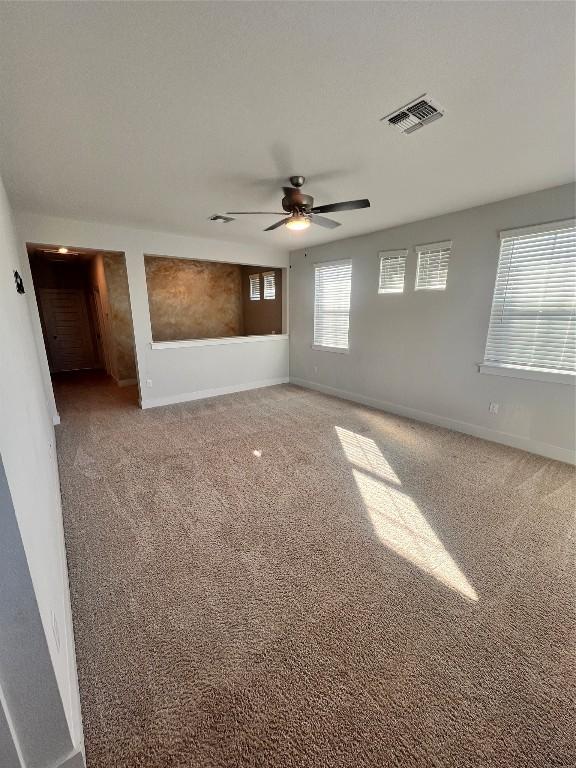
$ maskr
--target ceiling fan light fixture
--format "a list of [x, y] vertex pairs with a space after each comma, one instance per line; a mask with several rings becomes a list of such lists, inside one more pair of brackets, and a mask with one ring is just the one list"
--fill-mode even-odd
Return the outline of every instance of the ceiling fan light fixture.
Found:
[[252, 215], [280, 215], [284, 217], [264, 229], [265, 232], [273, 231], [283, 226], [292, 231], [302, 231], [308, 229], [312, 224], [331, 229], [339, 227], [340, 223], [324, 216], [317, 215], [332, 212], [351, 211], [370, 207], [370, 201], [366, 199], [351, 200], [317, 206], [314, 206], [314, 198], [302, 192], [301, 188], [305, 181], [304, 176], [294, 176], [290, 178], [291, 187], [282, 187], [284, 194], [282, 201], [283, 212], [261, 211], [250, 211], [228, 212], [227, 216]]
[[310, 218], [304, 215], [300, 214], [293, 214], [290, 218], [286, 223], [286, 228], [295, 231], [299, 231], [307, 229], [311, 223]]

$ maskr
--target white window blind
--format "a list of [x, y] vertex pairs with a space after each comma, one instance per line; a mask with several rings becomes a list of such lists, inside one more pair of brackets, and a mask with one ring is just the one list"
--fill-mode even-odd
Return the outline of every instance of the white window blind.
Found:
[[263, 273], [264, 288], [263, 292], [263, 296], [264, 300], [275, 300], [275, 273], [272, 271], [270, 272]]
[[392, 251], [380, 252], [380, 269], [378, 294], [394, 293], [402, 293], [404, 289], [404, 282], [407, 250], [398, 250]]
[[417, 246], [416, 251], [418, 255], [417, 274], [415, 288], [417, 290], [444, 290], [446, 287], [449, 263], [452, 244], [449, 240], [445, 242]]
[[261, 296], [260, 291], [260, 274], [253, 274], [249, 276], [250, 290], [250, 300], [260, 300]]
[[352, 267], [351, 261], [339, 261], [329, 263], [315, 264], [315, 271], [314, 336], [314, 345], [318, 346], [344, 350], [348, 349], [350, 299]]
[[543, 371], [574, 373], [576, 362], [576, 220], [568, 221], [500, 233], [500, 253], [485, 355], [485, 363]]

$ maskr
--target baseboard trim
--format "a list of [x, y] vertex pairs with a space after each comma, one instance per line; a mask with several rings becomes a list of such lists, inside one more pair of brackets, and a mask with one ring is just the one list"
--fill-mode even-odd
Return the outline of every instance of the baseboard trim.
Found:
[[355, 402], [380, 410], [449, 429], [483, 439], [505, 445], [556, 460], [571, 464], [576, 464], [576, 456], [575, 452], [554, 445], [491, 429], [471, 423], [461, 421], [385, 401], [382, 401], [291, 376], [290, 383], [301, 387]]
[[141, 408], [144, 409], [163, 406], [196, 400], [210, 398], [233, 393], [288, 383], [289, 377], [271, 379], [217, 388], [209, 389], [169, 396], [156, 398], [141, 399]]
[[84, 756], [81, 751], [77, 751], [69, 757], [62, 763], [57, 768], [85, 768], [85, 763]]

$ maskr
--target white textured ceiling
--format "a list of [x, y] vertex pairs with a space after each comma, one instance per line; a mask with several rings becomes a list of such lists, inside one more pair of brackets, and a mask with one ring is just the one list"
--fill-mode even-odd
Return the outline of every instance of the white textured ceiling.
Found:
[[[0, 167], [14, 206], [48, 214], [123, 223], [288, 248], [336, 239], [572, 181], [574, 170], [574, 3], [551, 2], [334, 2], [46, 3], [0, 2]], [[247, 217], [224, 226], [207, 222], [208, 215], [229, 210], [279, 210], [282, 179], [294, 173], [309, 177], [305, 191], [315, 196], [316, 204], [369, 196], [372, 209], [332, 215], [343, 224], [334, 232], [314, 227], [304, 233], [262, 232], [274, 217]], [[380, 117], [426, 91], [446, 109], [446, 117], [406, 137], [378, 122]]]

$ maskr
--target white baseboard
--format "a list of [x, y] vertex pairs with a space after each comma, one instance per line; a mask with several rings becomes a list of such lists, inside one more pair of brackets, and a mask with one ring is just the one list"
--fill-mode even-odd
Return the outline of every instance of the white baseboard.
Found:
[[457, 420], [385, 401], [375, 399], [358, 394], [297, 378], [291, 377], [289, 383], [362, 404], [376, 409], [428, 423], [515, 448], [571, 464], [576, 464], [576, 455], [574, 451], [550, 444], [537, 441], [520, 436], [495, 430], [474, 424]]
[[81, 751], [76, 751], [76, 752], [59, 765], [58, 768], [85, 768], [85, 762], [84, 757]]
[[191, 401], [200, 399], [204, 399], [244, 391], [282, 384], [290, 382], [287, 376], [283, 378], [279, 378], [253, 382], [246, 384], [233, 385], [225, 387], [202, 390], [163, 397], [153, 398], [141, 399], [141, 408], [145, 409]]

